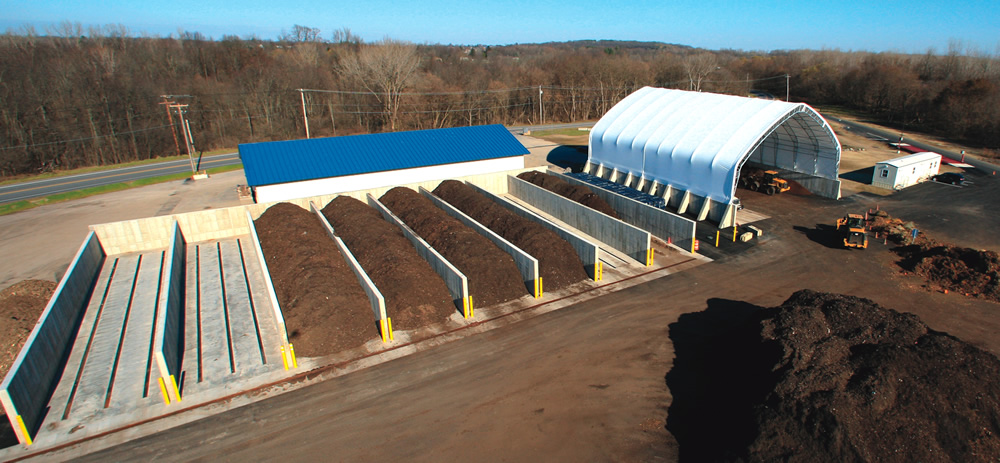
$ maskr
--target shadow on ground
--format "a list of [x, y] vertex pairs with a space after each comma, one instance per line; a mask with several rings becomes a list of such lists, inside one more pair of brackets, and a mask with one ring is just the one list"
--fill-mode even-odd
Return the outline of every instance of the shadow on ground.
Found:
[[557, 166], [570, 169], [574, 172], [581, 172], [584, 165], [587, 159], [587, 147], [582, 145], [565, 145], [557, 147], [550, 151], [546, 158], [548, 162]]
[[826, 224], [817, 224], [815, 228], [808, 228], [801, 226], [793, 226], [794, 230], [804, 234], [810, 240], [831, 249], [845, 249], [842, 243], [841, 235], [835, 226]]
[[874, 173], [874, 166], [872, 166], [840, 174], [840, 178], [864, 184], [871, 184]]
[[669, 326], [669, 336], [674, 346], [675, 356], [673, 367], [664, 377], [673, 399], [668, 411], [666, 427], [678, 441], [679, 461], [736, 461], [756, 435], [751, 406], [767, 394], [767, 383], [772, 382], [769, 366], [774, 364], [774, 354], [764, 355], [766, 347], [760, 343], [759, 335], [746, 327], [762, 313], [760, 307], [744, 302], [713, 298], [707, 301], [707, 308], [701, 312], [684, 314], [674, 323]]
[[6, 416], [0, 416], [0, 449], [2, 449], [17, 445], [18, 441], [9, 421]]

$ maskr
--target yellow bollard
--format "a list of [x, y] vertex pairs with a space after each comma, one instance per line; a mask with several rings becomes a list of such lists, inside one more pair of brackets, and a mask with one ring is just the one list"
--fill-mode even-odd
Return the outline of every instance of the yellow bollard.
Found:
[[286, 356], [285, 353], [285, 347], [283, 344], [281, 347], [281, 356], [283, 361], [284, 367], [286, 371], [289, 369], [288, 365], [288, 361]]
[[383, 319], [379, 321], [380, 325], [380, 330], [383, 343], [387, 342], [387, 331], [386, 326], [385, 319]]
[[464, 298], [463, 299], [463, 315], [464, 319], [468, 319], [469, 317], [468, 297]]
[[180, 394], [178, 385], [176, 379], [174, 375], [170, 375], [171, 382], [178, 402], [182, 401], [181, 400], [181, 394]]
[[470, 313], [470, 317], [474, 317], [474, 305], [472, 296], [469, 296], [469, 303]]
[[[293, 368], [297, 368], [297, 360], [294, 352], [294, 348], [292, 344], [289, 344], [289, 350], [292, 362], [292, 366]], [[177, 397], [180, 397], [179, 393]]]
[[542, 297], [544, 296], [543, 281], [542, 277], [539, 277], [538, 281], [539, 283], [539, 292], [540, 296], [538, 297]]
[[166, 387], [162, 377], [159, 377], [158, 380], [164, 399], [166, 405], [170, 405], [170, 401]]
[[33, 442], [29, 433], [24, 423], [21, 415], [17, 415], [16, 420], [24, 436], [26, 441], [26, 445], [30, 446]]
[[735, 243], [737, 235], [737, 228], [735, 225], [733, 228], [733, 242]]
[[593, 269], [594, 275], [593, 279], [595, 280], [593, 281], [599, 281], [598, 270], [598, 263], [595, 263]]
[[720, 236], [720, 232], [718, 229], [716, 235], [715, 247], [717, 247], [718, 249]]
[[394, 339], [393, 330], [392, 328], [391, 317], [387, 317], [387, 321], [388, 331], [390, 341]]
[[599, 265], [601, 279], [603, 282], [603, 262], [599, 262], [600, 267]]

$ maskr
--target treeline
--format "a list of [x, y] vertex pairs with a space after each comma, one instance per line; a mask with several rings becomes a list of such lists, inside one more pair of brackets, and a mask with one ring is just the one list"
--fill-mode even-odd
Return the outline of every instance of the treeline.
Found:
[[135, 37], [119, 25], [86, 32], [68, 25], [45, 36], [7, 32], [0, 39], [0, 174], [6, 176], [151, 158], [185, 152], [178, 110], [188, 122], [197, 152], [249, 142], [303, 138], [307, 116], [310, 137], [497, 123], [517, 125], [597, 119], [627, 94], [647, 85], [745, 95], [752, 91], [768, 92], [782, 99], [789, 93], [792, 101], [850, 107], [906, 129], [935, 132], [991, 149], [1000, 146], [1000, 62], [996, 57], [964, 52], [954, 43], [944, 55], [930, 53], [919, 55], [830, 51], [791, 51], [758, 53], [724, 50], [715, 52], [662, 43], [595, 41], [482, 47], [407, 44], [388, 39], [368, 44], [344, 28], [325, 41], [318, 29], [298, 26], [276, 41], [226, 36], [212, 41], [195, 32], [169, 38]]

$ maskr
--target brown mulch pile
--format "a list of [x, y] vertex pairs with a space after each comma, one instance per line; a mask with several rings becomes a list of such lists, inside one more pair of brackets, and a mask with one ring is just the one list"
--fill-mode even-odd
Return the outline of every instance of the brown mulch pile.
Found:
[[464, 183], [452, 180], [446, 180], [435, 189], [433, 193], [507, 240], [539, 261], [539, 270], [546, 290], [556, 290], [567, 287], [587, 278], [583, 265], [575, 251], [570, 244], [550, 230], [541, 225], [517, 215], [477, 192]]
[[499, 248], [488, 239], [440, 209], [424, 196], [408, 188], [396, 187], [385, 193], [379, 200], [389, 209], [468, 278], [469, 292], [476, 306], [486, 307], [516, 299], [529, 294], [512, 257]]
[[797, 292], [779, 307], [759, 310], [747, 322], [704, 346], [717, 349], [714, 360], [715, 375], [704, 377], [705, 401], [686, 428], [675, 422], [676, 429], [699, 428], [701, 435], [686, 442], [700, 445], [686, 456], [702, 461], [815, 461], [844, 462], [883, 461], [997, 461], [1000, 457], [1000, 361], [993, 355], [949, 335], [928, 329], [915, 315], [885, 309], [867, 299], [805, 290]]
[[549, 174], [536, 171], [526, 171], [516, 177], [567, 198], [615, 218], [619, 218], [616, 212], [609, 204], [586, 187], [573, 185], [555, 176]]
[[39, 280], [24, 280], [0, 291], [0, 382], [4, 378], [22, 348], [24, 343], [38, 321], [57, 285], [55, 282]]
[[911, 243], [911, 231], [915, 228], [915, 224], [891, 217], [884, 211], [877, 211], [870, 228], [881, 235], [886, 234], [891, 241], [904, 245], [892, 249], [902, 258], [897, 264], [906, 271], [915, 273], [925, 278], [928, 284], [940, 289], [955, 292], [969, 296], [1000, 302], [1000, 255], [994, 251], [965, 248], [938, 242], [923, 234], [919, 234], [916, 240]]
[[326, 355], [359, 346], [378, 335], [377, 325], [368, 299], [354, 274], [342, 256], [335, 242], [331, 239], [315, 214], [290, 203], [278, 203], [267, 209], [254, 223], [282, 311], [290, 341], [299, 355], [310, 357]]
[[1000, 303], [1000, 255], [994, 251], [980, 250], [923, 242], [923, 243], [900, 247], [893, 250], [903, 258], [898, 263], [902, 268], [922, 276], [931, 284], [941, 289], [955, 292]]
[[385, 298], [387, 314], [392, 320], [394, 329], [411, 330], [442, 322], [456, 312], [456, 306], [444, 282], [426, 261], [418, 255], [414, 247], [398, 227], [384, 220], [379, 212], [358, 200], [347, 196], [338, 196], [322, 209], [323, 213]]

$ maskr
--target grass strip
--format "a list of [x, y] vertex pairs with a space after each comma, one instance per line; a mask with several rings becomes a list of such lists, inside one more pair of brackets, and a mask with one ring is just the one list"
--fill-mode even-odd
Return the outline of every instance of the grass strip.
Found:
[[[124, 190], [154, 184], [190, 178], [191, 173], [176, 173], [124, 182], [92, 187], [68, 192], [60, 193], [28, 200], [23, 200], [5, 204], [0, 204], [0, 216], [9, 214], [45, 205], [68, 201], [106, 193]], [[211, 168], [207, 170], [210, 175], [225, 172], [242, 169], [242, 164], [236, 164], [221, 167]]]

